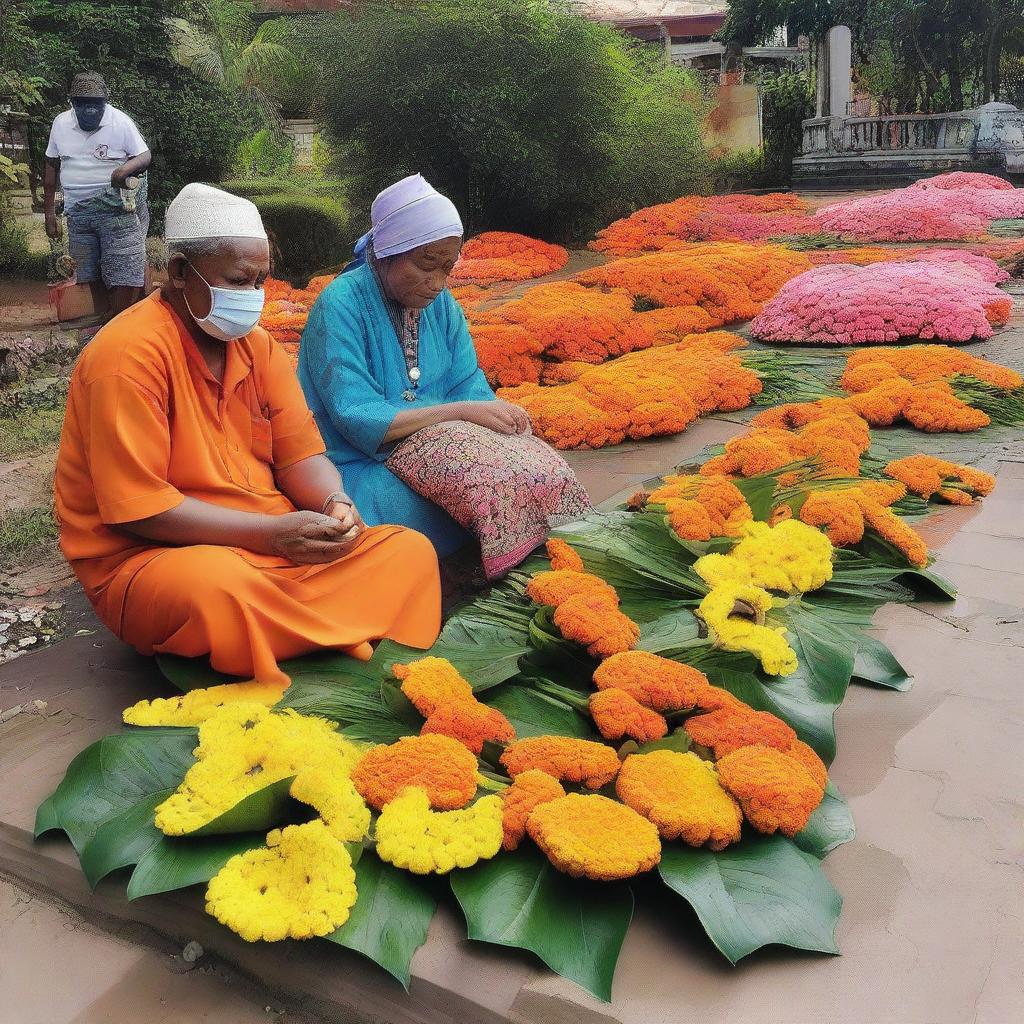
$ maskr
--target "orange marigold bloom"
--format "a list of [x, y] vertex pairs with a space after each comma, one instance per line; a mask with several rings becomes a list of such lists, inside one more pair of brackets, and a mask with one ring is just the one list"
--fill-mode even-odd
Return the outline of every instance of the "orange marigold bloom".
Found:
[[572, 876], [604, 881], [628, 878], [652, 868], [660, 861], [661, 846], [657, 828], [636, 812], [623, 804], [599, 795], [570, 794], [537, 806], [528, 817], [526, 830], [556, 868]]
[[992, 492], [996, 482], [994, 476], [971, 467], [923, 454], [919, 454], [892, 461], [884, 468], [883, 472], [901, 483], [912, 492], [926, 499], [937, 495], [958, 504], [971, 504], [975, 495], [984, 496]]
[[816, 752], [807, 743], [797, 739], [785, 753], [790, 757], [800, 762], [819, 786], [824, 790], [828, 779], [827, 767]]
[[910, 563], [923, 568], [928, 564], [928, 548], [922, 537], [915, 530], [887, 508], [862, 498], [859, 502], [866, 523], [886, 540], [903, 552]]
[[971, 376], [1000, 389], [1013, 389], [1024, 386], [1024, 378], [1016, 371], [946, 345], [914, 345], [902, 347], [880, 347], [856, 351], [848, 357], [846, 369], [840, 383], [848, 392], [869, 390], [885, 379], [895, 376], [918, 383], [947, 380], [956, 374]]
[[731, 480], [723, 476], [695, 475], [667, 476], [662, 484], [648, 495], [647, 502], [651, 505], [663, 505], [668, 514], [669, 526], [683, 540], [705, 541], [720, 536], [740, 536], [744, 524], [753, 521], [752, 512], [742, 493]]
[[392, 664], [392, 675], [401, 682], [401, 690], [422, 715], [429, 716], [441, 706], [456, 701], [466, 701], [471, 702], [475, 700], [471, 686], [447, 659], [428, 656], [407, 664]]
[[568, 261], [568, 251], [563, 247], [513, 232], [491, 231], [482, 233], [466, 241], [457, 264], [451, 276], [454, 281], [519, 281], [531, 279], [555, 272], [565, 266]]
[[557, 607], [570, 598], [582, 595], [600, 596], [618, 606], [618, 596], [613, 587], [596, 575], [567, 568], [560, 568], [536, 573], [527, 584], [527, 594], [535, 603]]
[[642, 743], [662, 738], [667, 732], [667, 723], [662, 716], [641, 704], [628, 692], [618, 689], [605, 689], [592, 694], [589, 699], [590, 712], [595, 724], [603, 737], [609, 740], [617, 740], [628, 737]]
[[535, 769], [530, 769], [519, 774], [510, 786], [503, 791], [503, 848], [507, 851], [516, 850], [526, 833], [526, 823], [531, 812], [541, 804], [565, 796], [565, 790], [559, 782], [546, 772]]
[[510, 743], [515, 737], [514, 727], [501, 712], [474, 699], [465, 701], [455, 701], [436, 708], [429, 715], [421, 728], [421, 735], [438, 734], [456, 739], [475, 755], [481, 754], [485, 742]]
[[427, 792], [432, 808], [451, 811], [466, 806], [475, 794], [477, 787], [477, 761], [471, 752], [457, 740], [441, 735], [405, 737], [392, 744], [374, 747], [359, 760], [352, 773], [352, 780], [363, 799], [378, 810], [409, 786], [421, 787]]
[[661, 714], [693, 707], [707, 707], [709, 701], [717, 701], [716, 688], [710, 686], [706, 676], [691, 666], [670, 660], [648, 652], [635, 650], [615, 654], [603, 661], [594, 672], [593, 681], [600, 690], [615, 689], [625, 691], [639, 703]]
[[908, 397], [904, 410], [904, 418], [916, 428], [928, 432], [970, 432], [990, 425], [991, 419], [986, 413], [969, 405], [956, 396], [948, 384], [938, 381], [915, 388]]
[[774, 748], [762, 745], [740, 747], [719, 760], [716, 765], [722, 786], [737, 798], [748, 821], [759, 831], [770, 834], [780, 831], [791, 838], [806, 826], [810, 816], [823, 799], [824, 791], [801, 762]]
[[591, 592], [570, 597], [556, 607], [553, 616], [554, 622], [564, 637], [585, 647], [592, 657], [603, 658], [634, 648], [639, 639], [640, 631], [636, 623], [619, 610], [617, 596], [614, 601], [607, 594]]
[[670, 840], [680, 838], [689, 845], [697, 847], [707, 844], [717, 851], [740, 839], [742, 813], [735, 799], [721, 787], [715, 767], [692, 753], [660, 750], [626, 757], [616, 782], [616, 792], [621, 800], [656, 825], [662, 838]]
[[685, 723], [684, 728], [694, 741], [702, 746], [712, 749], [718, 759], [742, 747], [754, 744], [769, 746], [783, 751], [788, 750], [797, 739], [795, 731], [778, 717], [767, 712], [754, 710], [745, 705], [738, 707], [728, 707], [690, 718]]
[[864, 515], [859, 504], [851, 495], [841, 491], [814, 491], [807, 495], [800, 509], [799, 519], [806, 524], [823, 529], [831, 543], [836, 546], [850, 546], [858, 543], [863, 539], [865, 526]]
[[584, 784], [587, 788], [598, 789], [612, 780], [618, 772], [620, 765], [616, 752], [610, 747], [598, 742], [563, 736], [541, 736], [521, 739], [509, 745], [501, 756], [501, 763], [513, 779], [531, 769], [538, 769], [561, 781]]
[[575, 550], [566, 542], [558, 538], [550, 538], [546, 543], [546, 551], [553, 570], [571, 570], [579, 572], [583, 572], [585, 568], [583, 560]]

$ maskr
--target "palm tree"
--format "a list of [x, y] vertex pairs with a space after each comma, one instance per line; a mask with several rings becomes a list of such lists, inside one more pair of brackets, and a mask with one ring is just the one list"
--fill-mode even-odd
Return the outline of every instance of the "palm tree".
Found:
[[287, 18], [278, 18], [257, 24], [253, 0], [193, 0], [197, 18], [168, 17], [166, 21], [177, 59], [200, 76], [225, 85], [234, 91], [272, 127], [280, 126], [280, 105], [274, 97], [301, 75], [301, 60], [295, 48], [295, 31]]

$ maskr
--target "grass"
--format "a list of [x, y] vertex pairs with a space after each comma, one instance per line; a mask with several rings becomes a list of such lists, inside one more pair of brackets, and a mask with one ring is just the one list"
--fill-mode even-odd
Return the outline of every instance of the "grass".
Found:
[[0, 559], [7, 564], [11, 564], [25, 554], [56, 538], [57, 534], [57, 524], [51, 508], [15, 508], [0, 513]]
[[0, 418], [0, 461], [12, 461], [42, 452], [56, 445], [60, 435], [64, 412], [63, 408], [45, 408], [25, 412], [15, 418]]

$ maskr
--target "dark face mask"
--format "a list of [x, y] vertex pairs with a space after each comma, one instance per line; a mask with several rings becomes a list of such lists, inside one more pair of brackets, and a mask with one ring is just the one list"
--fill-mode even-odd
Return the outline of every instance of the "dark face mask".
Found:
[[106, 100], [97, 98], [75, 98], [71, 100], [78, 124], [81, 130], [85, 132], [92, 132], [99, 128], [105, 111]]

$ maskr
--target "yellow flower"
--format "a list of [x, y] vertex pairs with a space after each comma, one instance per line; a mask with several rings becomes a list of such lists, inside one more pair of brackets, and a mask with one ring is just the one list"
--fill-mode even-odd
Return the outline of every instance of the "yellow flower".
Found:
[[[746, 651], [759, 659], [766, 674], [786, 676], [797, 669], [797, 656], [785, 639], [785, 628], [766, 625], [763, 618], [774, 602], [769, 593], [759, 587], [737, 583], [722, 583], [714, 588], [702, 601], [696, 612], [712, 633], [715, 646], [728, 651]], [[752, 619], [739, 614], [749, 608]]]
[[528, 833], [557, 869], [575, 877], [585, 877], [595, 880], [612, 880], [632, 877], [655, 866], [660, 859], [661, 845], [657, 828], [630, 807], [599, 795], [570, 794], [541, 804], [530, 813], [527, 823]]
[[196, 689], [176, 697], [140, 701], [123, 712], [123, 721], [127, 724], [137, 726], [196, 726], [204, 722], [223, 707], [236, 703], [257, 703], [269, 707], [280, 701], [288, 684], [275, 683], [271, 684], [250, 681], [218, 685], [203, 689]]
[[385, 805], [376, 824], [376, 851], [380, 859], [416, 874], [444, 874], [456, 868], [468, 868], [480, 860], [494, 857], [501, 848], [503, 839], [503, 803], [501, 797], [493, 795], [483, 797], [466, 809], [444, 812], [432, 811], [426, 790], [414, 786], [407, 788], [398, 796]]
[[370, 811], [348, 775], [337, 773], [322, 767], [300, 769], [290, 788], [290, 794], [293, 798], [314, 808], [333, 836], [343, 842], [358, 842], [369, 832], [370, 820]]
[[267, 848], [252, 850], [232, 857], [207, 886], [206, 911], [247, 941], [277, 941], [287, 938], [302, 939], [329, 935], [346, 921], [357, 897], [355, 878], [350, 856], [344, 845], [332, 836], [322, 821], [315, 821], [271, 831], [267, 837]]
[[694, 754], [663, 750], [626, 757], [616, 782], [616, 791], [621, 800], [656, 825], [663, 840], [680, 838], [689, 845], [698, 847], [707, 844], [717, 851], [740, 839], [742, 816], [739, 805], [721, 786], [715, 766]]

